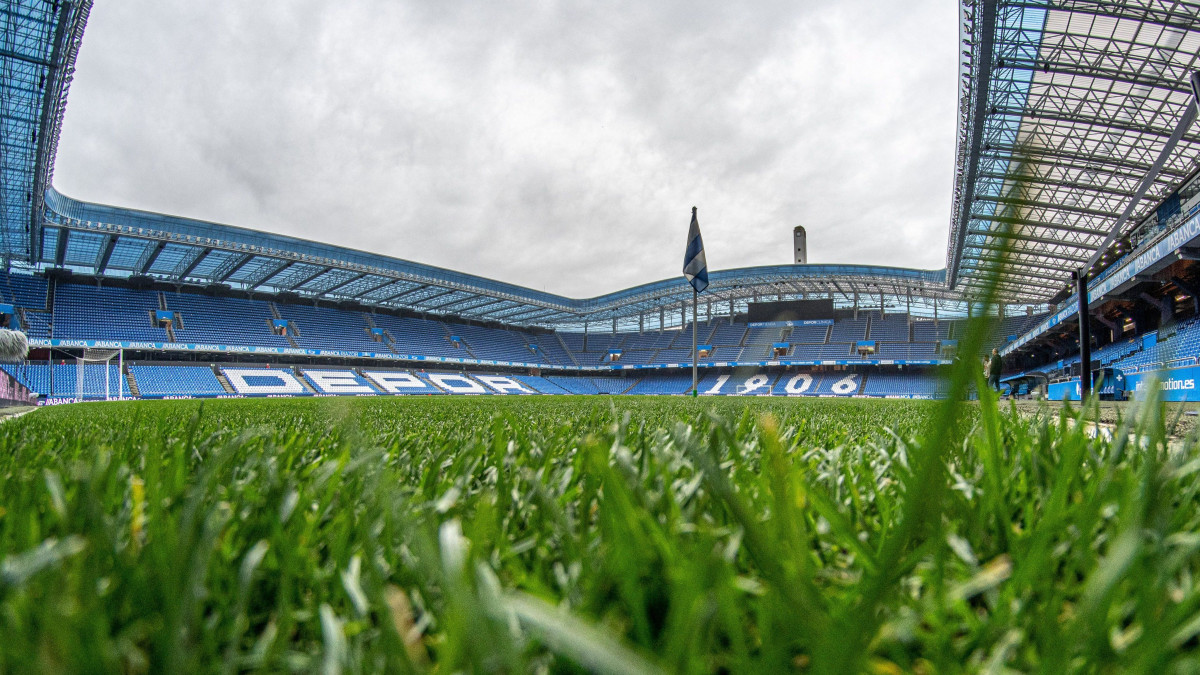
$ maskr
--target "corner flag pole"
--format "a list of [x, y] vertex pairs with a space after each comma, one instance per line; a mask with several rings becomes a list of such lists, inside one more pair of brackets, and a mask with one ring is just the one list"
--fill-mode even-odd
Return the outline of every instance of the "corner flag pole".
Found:
[[693, 343], [692, 386], [691, 393], [693, 397], [698, 396], [698, 354], [697, 349], [698, 293], [704, 291], [708, 285], [708, 274], [702, 239], [700, 234], [697, 216], [697, 208], [693, 207], [692, 214], [684, 260], [683, 273], [686, 279], [693, 289]]
[[692, 342], [693, 352], [692, 375], [692, 397], [698, 397], [698, 364], [697, 337], [697, 304], [698, 292], [693, 286], [693, 338]]

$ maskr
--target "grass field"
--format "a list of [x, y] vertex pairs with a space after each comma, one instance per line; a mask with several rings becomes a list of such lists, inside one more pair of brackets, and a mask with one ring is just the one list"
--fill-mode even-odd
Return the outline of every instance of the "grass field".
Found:
[[0, 426], [0, 671], [160, 673], [266, 671], [735, 672], [1199, 672], [1200, 456], [1190, 442], [1169, 453], [1158, 407], [1148, 406], [1132, 442], [1089, 440], [1069, 409], [1031, 415], [996, 407], [898, 401], [567, 397], [448, 397], [135, 402], [69, 406], [38, 411]]

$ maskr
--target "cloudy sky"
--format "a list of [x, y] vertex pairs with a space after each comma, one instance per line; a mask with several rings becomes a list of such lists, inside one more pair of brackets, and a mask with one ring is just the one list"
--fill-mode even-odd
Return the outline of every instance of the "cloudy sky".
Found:
[[957, 61], [957, 3], [953, 0], [590, 1], [399, 0], [98, 0], [93, 8], [71, 91], [53, 182], [60, 191], [77, 198], [285, 233], [457, 269], [578, 298], [679, 274], [691, 206], [698, 206], [710, 269], [791, 262], [791, 227], [807, 227], [811, 263], [854, 262], [940, 269], [944, 263], [954, 162]]

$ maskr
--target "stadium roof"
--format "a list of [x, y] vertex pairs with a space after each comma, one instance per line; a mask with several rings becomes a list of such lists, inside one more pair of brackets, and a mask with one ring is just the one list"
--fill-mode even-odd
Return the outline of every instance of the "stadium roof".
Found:
[[[656, 316], [660, 309], [681, 307], [691, 300], [691, 288], [681, 276], [589, 299], [572, 299], [486, 278], [363, 251], [232, 226], [77, 201], [50, 189], [47, 193], [40, 262], [45, 267], [66, 268], [88, 274], [124, 277], [142, 275], [180, 284], [226, 284], [234, 288], [267, 293], [291, 292], [307, 298], [355, 301], [370, 305], [483, 320], [532, 325], [569, 325], [614, 320], [627, 325], [642, 315]], [[817, 294], [834, 298], [838, 304], [877, 307], [884, 304], [916, 303], [915, 313], [931, 313], [935, 298], [946, 315], [961, 313], [956, 297], [945, 288], [944, 272], [857, 265], [782, 265], [713, 271], [703, 300], [724, 310], [730, 301], [741, 311], [748, 301]]]
[[50, 183], [68, 87], [73, 74], [75, 60], [91, 5], [90, 1], [7, 0], [0, 5], [0, 175], [0, 248], [9, 258], [28, 259], [35, 257], [42, 212], [43, 196]]
[[[1011, 265], [1000, 277], [1001, 299], [1014, 304], [1042, 304], [1063, 290], [1072, 270], [1081, 267], [1102, 243], [1191, 102], [1187, 74], [1196, 68], [1200, 39], [1200, 4], [1193, 2], [1066, 0], [963, 0], [963, 53], [957, 170], [946, 270], [934, 271], [852, 265], [789, 265], [713, 271], [705, 305], [744, 307], [748, 300], [821, 296], [843, 305], [913, 307], [916, 314], [961, 315], [985, 283], [987, 267], [1011, 234]], [[91, 0], [6, 2], [0, 13], [6, 22], [0, 54], [4, 152], [0, 249], [9, 261], [120, 277], [143, 275], [177, 283], [224, 284], [251, 291], [278, 292], [518, 324], [558, 326], [672, 314], [691, 294], [681, 276], [590, 299], [576, 300], [437, 267], [259, 231], [81, 202], [60, 195], [49, 184], [65, 97]], [[1200, 129], [1185, 133], [1129, 224], [1134, 227], [1195, 172], [1200, 151]]]
[[[1189, 80], [1200, 51], [1200, 3], [1152, 0], [1035, 0], [1012, 2], [963, 1], [963, 48], [958, 163], [948, 255], [949, 284], [968, 293], [985, 283], [982, 271], [1004, 246], [1004, 229], [1008, 228], [1012, 254], [999, 282], [1002, 295], [1012, 300], [1045, 301], [1067, 286], [1072, 271], [1083, 268], [1105, 239], [1193, 101]], [[1121, 234], [1145, 219], [1196, 170], [1200, 149], [1200, 128], [1193, 124], [1182, 137]]]

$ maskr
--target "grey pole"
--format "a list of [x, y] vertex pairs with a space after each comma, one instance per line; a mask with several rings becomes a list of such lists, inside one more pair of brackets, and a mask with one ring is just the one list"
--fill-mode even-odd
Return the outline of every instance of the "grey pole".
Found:
[[1089, 320], [1087, 283], [1088, 277], [1086, 271], [1073, 272], [1077, 292], [1078, 306], [1080, 353], [1081, 364], [1080, 373], [1080, 385], [1081, 401], [1085, 401], [1089, 398], [1092, 388], [1090, 364], [1091, 360], [1091, 337]]
[[693, 378], [692, 387], [692, 394], [695, 398], [698, 394], [697, 388], [698, 382], [698, 366], [697, 337], [697, 303], [698, 293], [693, 286], [693, 355], [692, 374]]

